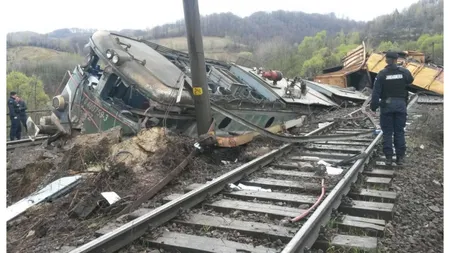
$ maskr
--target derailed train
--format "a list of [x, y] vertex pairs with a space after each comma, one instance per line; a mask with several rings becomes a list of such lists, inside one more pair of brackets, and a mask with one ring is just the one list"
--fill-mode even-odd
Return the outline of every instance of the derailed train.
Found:
[[[188, 54], [169, 49], [147, 41], [135, 39], [104, 31], [97, 31], [91, 37], [88, 44], [89, 53], [85, 63], [75, 67], [63, 91], [52, 99], [53, 108], [52, 116], [41, 118], [40, 124], [36, 125], [30, 118], [27, 124], [35, 136], [39, 133], [47, 134], [68, 133], [75, 129], [80, 130], [85, 133], [96, 133], [120, 125], [124, 135], [137, 134], [141, 129], [156, 126], [164, 126], [174, 131], [190, 136], [196, 136], [196, 127], [194, 102], [190, 89], [191, 83]], [[248, 131], [250, 126], [264, 128], [319, 111], [336, 104], [324, 95], [310, 89], [306, 92], [297, 79], [281, 87], [271, 83], [245, 67], [218, 61], [206, 59], [207, 77], [211, 101], [215, 106], [212, 111], [216, 132], [226, 134]], [[236, 121], [225, 111], [243, 119]], [[247, 123], [242, 125], [243, 120]]]

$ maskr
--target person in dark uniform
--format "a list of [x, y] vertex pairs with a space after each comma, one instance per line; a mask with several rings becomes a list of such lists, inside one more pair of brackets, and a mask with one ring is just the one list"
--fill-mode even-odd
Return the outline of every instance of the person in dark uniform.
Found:
[[20, 121], [25, 130], [26, 133], [27, 131], [27, 127], [26, 123], [27, 119], [27, 115], [26, 112], [27, 108], [26, 104], [23, 99], [17, 96], [16, 95], [16, 100], [19, 104], [20, 111], [19, 116]]
[[11, 123], [10, 134], [10, 140], [12, 141], [16, 139], [19, 140], [21, 139], [21, 128], [20, 117], [20, 106], [18, 102], [16, 101], [17, 93], [15, 92], [10, 92], [10, 99], [9, 97], [8, 102], [9, 114]]
[[386, 157], [386, 165], [392, 165], [393, 150], [392, 145], [392, 138], [394, 134], [394, 142], [396, 157], [396, 165], [403, 165], [406, 149], [406, 145], [404, 133], [404, 129], [406, 125], [408, 93], [407, 88], [414, 80], [409, 70], [397, 65], [398, 54], [394, 52], [387, 52], [385, 56], [387, 65], [384, 69], [380, 71], [375, 79], [373, 93], [372, 91], [371, 109], [374, 113], [380, 106], [380, 125], [383, 132], [383, 152]]

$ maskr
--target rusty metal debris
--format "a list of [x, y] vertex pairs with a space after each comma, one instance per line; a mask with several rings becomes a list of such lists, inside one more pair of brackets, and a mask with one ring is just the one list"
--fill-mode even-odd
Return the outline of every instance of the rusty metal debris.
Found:
[[[385, 53], [368, 53], [364, 43], [351, 51], [342, 59], [342, 66], [323, 70], [323, 74], [315, 76], [314, 81], [322, 84], [338, 86], [342, 88], [353, 87], [359, 90], [373, 86], [373, 81], [377, 73], [385, 67]], [[425, 54], [415, 51], [403, 51], [399, 53], [398, 64], [410, 70], [414, 78], [413, 87], [419, 91], [427, 91], [442, 95], [444, 94], [443, 84], [444, 73], [443, 66], [440, 66], [425, 62]]]

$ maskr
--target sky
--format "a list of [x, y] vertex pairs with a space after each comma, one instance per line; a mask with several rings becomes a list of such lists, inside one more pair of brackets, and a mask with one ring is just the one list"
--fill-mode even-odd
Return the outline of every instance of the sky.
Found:
[[[111, 30], [132, 29], [145, 29], [182, 19], [184, 16], [182, 0], [127, 0], [123, 1], [87, 0], [70, 1], [58, 0], [14, 0], [5, 2], [1, 5], [7, 5], [2, 16], [4, 20], [2, 25], [6, 32], [25, 31], [31, 31], [41, 33], [47, 33], [57, 29], [66, 28], [87, 28]], [[298, 11], [309, 13], [329, 13], [333, 12], [339, 17], [345, 17], [360, 21], [368, 21], [379, 15], [392, 13], [395, 9], [402, 10], [418, 0], [379, 0], [375, 1], [351, 0], [275, 0], [199, 0], [200, 15], [225, 12], [231, 12], [241, 17], [248, 16], [257, 11], [264, 11], [268, 12], [277, 10]], [[375, 3], [370, 5], [367, 3]]]

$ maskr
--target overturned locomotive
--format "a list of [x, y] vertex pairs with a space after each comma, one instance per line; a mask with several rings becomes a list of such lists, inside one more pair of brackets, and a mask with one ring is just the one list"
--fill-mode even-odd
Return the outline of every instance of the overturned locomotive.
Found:
[[[148, 41], [135, 39], [104, 31], [97, 31], [91, 37], [87, 46], [89, 50], [85, 63], [75, 67], [63, 91], [52, 99], [53, 108], [52, 115], [42, 118], [40, 124], [36, 125], [30, 118], [27, 123], [32, 135], [45, 134], [57, 136], [70, 133], [75, 130], [85, 133], [100, 132], [121, 125], [124, 135], [134, 135], [142, 129], [157, 126], [164, 126], [178, 133], [190, 136], [196, 136], [195, 109], [191, 91], [192, 83], [190, 74], [188, 54], [166, 48]], [[300, 78], [293, 81], [288, 85], [275, 87], [267, 80], [250, 69], [235, 64], [206, 59], [206, 71], [213, 112], [214, 124], [213, 129], [218, 135], [238, 134], [253, 128], [265, 128], [320, 111], [326, 107], [337, 106], [331, 99], [312, 89], [305, 90]]]

